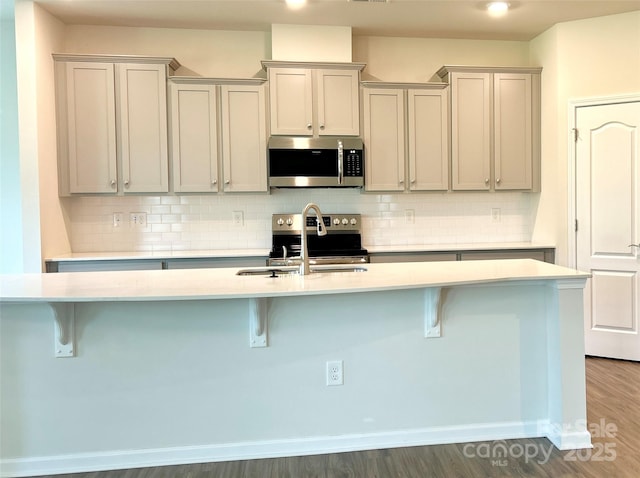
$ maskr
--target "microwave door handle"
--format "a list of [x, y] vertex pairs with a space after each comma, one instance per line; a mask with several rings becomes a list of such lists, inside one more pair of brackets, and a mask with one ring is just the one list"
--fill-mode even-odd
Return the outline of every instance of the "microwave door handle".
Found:
[[338, 141], [338, 184], [342, 186], [344, 173], [343, 174], [344, 162], [344, 150], [342, 141]]

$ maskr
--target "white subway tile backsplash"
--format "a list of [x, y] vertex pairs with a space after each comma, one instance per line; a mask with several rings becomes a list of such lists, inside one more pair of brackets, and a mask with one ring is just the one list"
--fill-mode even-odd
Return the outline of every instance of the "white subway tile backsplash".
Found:
[[[364, 244], [384, 246], [495, 242], [518, 242], [530, 240], [535, 211], [533, 194], [512, 192], [498, 193], [436, 193], [382, 194], [364, 193], [357, 190], [312, 189], [308, 190], [274, 190], [270, 195], [260, 194], [217, 195], [77, 197], [70, 200], [71, 243], [73, 252], [168, 251], [256, 248], [269, 248], [271, 243], [271, 214], [276, 213], [298, 212], [309, 202], [316, 202], [325, 213], [359, 213], [363, 215], [362, 228]], [[148, 226], [143, 229], [132, 229], [128, 222], [130, 212], [146, 212]], [[243, 225], [234, 225], [232, 219], [233, 211], [242, 211], [244, 218]], [[125, 220], [119, 228], [112, 225], [114, 212], [122, 213]], [[491, 210], [495, 208], [500, 208], [500, 221], [492, 221]], [[414, 223], [407, 222], [404, 212], [409, 209], [414, 211]]]

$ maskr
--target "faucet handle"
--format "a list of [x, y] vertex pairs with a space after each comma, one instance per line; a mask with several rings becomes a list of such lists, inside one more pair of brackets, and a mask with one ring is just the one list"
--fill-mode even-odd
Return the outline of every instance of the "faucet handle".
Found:
[[321, 216], [317, 216], [316, 218], [317, 228], [317, 232], [318, 236], [325, 236], [327, 233], [326, 226], [325, 228], [323, 217]]

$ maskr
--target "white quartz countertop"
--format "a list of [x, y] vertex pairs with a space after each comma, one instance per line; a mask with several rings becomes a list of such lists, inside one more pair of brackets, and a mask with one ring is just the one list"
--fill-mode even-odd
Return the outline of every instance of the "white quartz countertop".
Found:
[[392, 263], [388, 264], [366, 264], [367, 272], [314, 273], [306, 276], [285, 275], [274, 278], [263, 276], [236, 276], [237, 268], [178, 270], [86, 272], [39, 274], [0, 275], [0, 302], [80, 302], [197, 300], [249, 298], [351, 293], [475, 284], [508, 281], [586, 279], [589, 274], [563, 267], [530, 259], [506, 260]]

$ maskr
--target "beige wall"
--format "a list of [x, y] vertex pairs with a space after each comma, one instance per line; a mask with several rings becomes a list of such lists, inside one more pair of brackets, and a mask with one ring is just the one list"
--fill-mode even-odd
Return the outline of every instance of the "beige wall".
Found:
[[533, 240], [552, 239], [557, 245], [557, 261], [562, 264], [568, 263], [568, 242], [571, 238], [569, 230], [568, 193], [570, 181], [569, 174], [569, 158], [570, 122], [568, 116], [569, 101], [582, 98], [612, 96], [640, 92], [640, 11], [624, 14], [559, 24], [535, 39], [531, 43], [532, 60], [543, 66], [543, 106], [542, 155], [543, 187], [533, 233]]
[[529, 66], [529, 42], [437, 39], [358, 36], [353, 39], [353, 61], [367, 63], [362, 79], [369, 80], [408, 82], [417, 82], [440, 81], [435, 74], [442, 65], [519, 66]]
[[176, 74], [188, 76], [235, 78], [267, 77], [262, 70], [260, 60], [271, 58], [271, 44], [270, 33], [261, 32], [144, 28], [100, 26], [70, 25], [66, 27], [64, 52], [69, 53], [120, 54], [174, 57], [184, 66]]
[[54, 76], [54, 63], [50, 53], [61, 48], [64, 40], [64, 25], [36, 4], [34, 9], [35, 37], [35, 62], [37, 97], [38, 160], [39, 174], [41, 245], [42, 257], [46, 258], [53, 254], [71, 251], [67, 213], [64, 203], [58, 196], [57, 169], [57, 151]]

